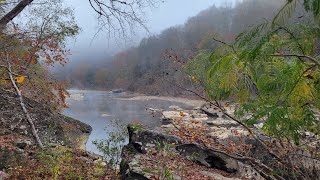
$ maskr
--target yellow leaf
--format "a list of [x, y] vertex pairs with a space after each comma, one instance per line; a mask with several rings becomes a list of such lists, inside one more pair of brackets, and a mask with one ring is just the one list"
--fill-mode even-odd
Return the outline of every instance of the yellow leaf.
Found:
[[20, 83], [24, 82], [25, 78], [24, 76], [18, 76], [17, 78], [16, 76], [16, 80], [19, 84]]
[[195, 78], [197, 77], [193, 76], [191, 78], [193, 82], [194, 80], [194, 82], [198, 80]]

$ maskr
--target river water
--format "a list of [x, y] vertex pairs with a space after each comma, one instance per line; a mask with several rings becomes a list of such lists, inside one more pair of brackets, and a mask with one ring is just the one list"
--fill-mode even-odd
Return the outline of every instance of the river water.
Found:
[[137, 98], [134, 100], [127, 99], [128, 93], [115, 93], [103, 91], [92, 91], [70, 90], [71, 97], [67, 99], [69, 107], [63, 111], [64, 115], [68, 116], [90, 125], [93, 129], [86, 145], [86, 150], [98, 154], [100, 154], [92, 141], [106, 139], [109, 133], [120, 127], [114, 125], [113, 120], [118, 120], [122, 124], [126, 125], [135, 122], [139, 122], [145, 126], [152, 128], [161, 124], [160, 117], [150, 115], [146, 110], [146, 108], [163, 109], [168, 110], [170, 106], [175, 105], [184, 108], [191, 108], [191, 106], [183, 103], [169, 100], [147, 98], [141, 99]]

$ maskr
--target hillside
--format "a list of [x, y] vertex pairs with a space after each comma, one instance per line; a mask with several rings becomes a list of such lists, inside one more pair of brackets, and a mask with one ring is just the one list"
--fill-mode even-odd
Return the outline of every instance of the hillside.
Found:
[[56, 76], [60, 78], [69, 81], [74, 88], [108, 90], [118, 88], [122, 88], [131, 91], [154, 95], [181, 95], [186, 93], [173, 84], [181, 84], [186, 87], [190, 87], [194, 88], [190, 79], [190, 74], [182, 68], [200, 51], [214, 50], [220, 43], [212, 39], [214, 37], [227, 42], [232, 42], [238, 34], [248, 27], [264, 19], [271, 19], [284, 2], [275, 0], [270, 1], [258, 0], [251, 0], [241, 2], [234, 7], [219, 7], [213, 6], [203, 11], [196, 16], [191, 18], [182, 25], [176, 26], [165, 30], [160, 34], [142, 39], [139, 45], [122, 51], [112, 57], [109, 57], [103, 60], [87, 63], [90, 59], [83, 61], [79, 60], [71, 63], [61, 70], [57, 71]]

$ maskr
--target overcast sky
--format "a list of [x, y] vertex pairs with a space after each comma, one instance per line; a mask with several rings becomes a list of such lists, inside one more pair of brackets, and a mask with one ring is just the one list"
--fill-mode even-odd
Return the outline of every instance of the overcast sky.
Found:
[[[107, 56], [124, 48], [130, 46], [137, 44], [141, 38], [149, 36], [147, 32], [141, 29], [137, 29], [137, 34], [132, 36], [130, 39], [122, 40], [107, 39], [106, 33], [101, 32], [95, 37], [98, 28], [97, 25], [97, 15], [90, 6], [88, 0], [66, 0], [65, 2], [75, 10], [76, 19], [82, 30], [76, 39], [68, 43], [68, 47], [70, 48], [73, 55], [69, 58], [72, 60], [81, 59], [92, 57], [100, 57]], [[222, 6], [229, 5], [235, 2], [237, 0], [165, 0], [164, 3], [159, 4], [158, 7], [146, 10], [146, 18], [147, 22], [146, 24], [151, 34], [157, 34], [169, 27], [182, 24], [190, 17], [197, 15], [201, 11], [215, 4], [217, 6]]]

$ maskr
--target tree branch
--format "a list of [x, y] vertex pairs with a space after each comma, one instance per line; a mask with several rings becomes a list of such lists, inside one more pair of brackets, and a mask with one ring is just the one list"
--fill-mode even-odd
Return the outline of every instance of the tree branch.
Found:
[[0, 20], [0, 32], [4, 32], [3, 31], [8, 23], [14, 19], [18, 14], [22, 12], [23, 9], [25, 9], [25, 7], [29, 5], [33, 0], [22, 0], [21, 2], [16, 5], [13, 9], [3, 16]]

